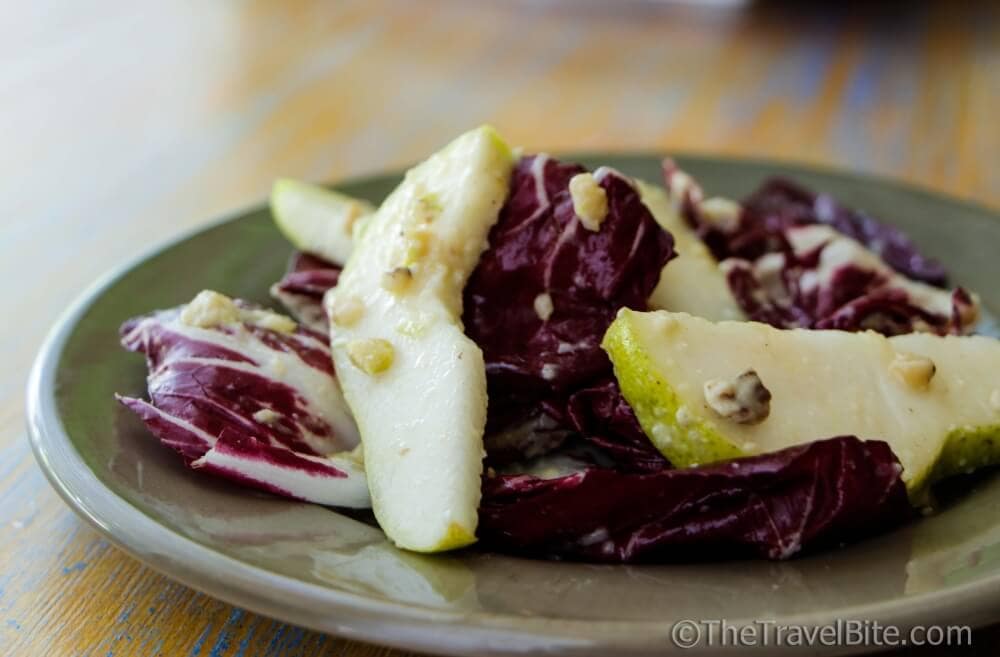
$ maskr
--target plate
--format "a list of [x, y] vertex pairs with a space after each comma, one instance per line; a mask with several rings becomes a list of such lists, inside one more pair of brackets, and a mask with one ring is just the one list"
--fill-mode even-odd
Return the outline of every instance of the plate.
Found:
[[[1000, 620], [1000, 477], [983, 477], [941, 513], [859, 544], [787, 562], [743, 561], [645, 566], [609, 566], [535, 561], [475, 551], [433, 556], [401, 552], [389, 545], [381, 532], [357, 517], [248, 491], [192, 473], [145, 431], [140, 422], [112, 399], [112, 393], [145, 394], [143, 359], [118, 347], [117, 328], [128, 317], [185, 302], [204, 287], [268, 304], [267, 287], [280, 277], [290, 252], [263, 207], [244, 212], [157, 250], [97, 282], [59, 321], [38, 357], [29, 385], [28, 420], [36, 458], [65, 502], [119, 546], [153, 568], [209, 595], [284, 621], [354, 639], [434, 653], [495, 655], [542, 651], [559, 654], [713, 654], [723, 649], [706, 638], [688, 650], [672, 637], [678, 622], [726, 620], [733, 627], [764, 622], [812, 627], [849, 619], [908, 627], [934, 623], [979, 625]], [[1000, 262], [992, 245], [1000, 245], [1000, 218], [991, 211], [893, 182], [778, 163], [685, 157], [678, 162], [714, 194], [742, 197], [768, 175], [784, 174], [898, 224], [926, 251], [946, 262], [955, 280], [981, 292], [986, 308], [1000, 309]], [[658, 157], [620, 154], [577, 157], [587, 165], [610, 164], [627, 174], [658, 181]], [[337, 185], [342, 192], [378, 201], [397, 183], [399, 173]], [[826, 647], [830, 653], [863, 650], [864, 646]]]

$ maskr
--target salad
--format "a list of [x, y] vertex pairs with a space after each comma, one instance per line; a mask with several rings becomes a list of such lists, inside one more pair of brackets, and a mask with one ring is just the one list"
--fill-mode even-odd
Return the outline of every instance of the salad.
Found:
[[333, 507], [369, 509], [391, 542], [409, 551], [438, 552], [470, 546], [526, 556], [614, 563], [745, 557], [784, 559], [892, 529], [933, 506], [936, 481], [1000, 462], [1000, 340], [974, 334], [981, 308], [975, 293], [948, 284], [946, 271], [896, 229], [789, 180], [773, 179], [742, 201], [708, 197], [694, 179], [667, 159], [661, 181], [640, 181], [605, 166], [593, 171], [546, 155], [515, 153], [491, 127], [467, 132], [414, 168], [379, 206], [301, 182], [282, 180], [275, 184], [270, 205], [278, 227], [297, 249], [285, 276], [270, 290], [287, 315], [206, 289], [183, 306], [128, 320], [121, 329], [122, 345], [147, 357], [149, 399], [118, 398], [193, 469], [274, 494]]

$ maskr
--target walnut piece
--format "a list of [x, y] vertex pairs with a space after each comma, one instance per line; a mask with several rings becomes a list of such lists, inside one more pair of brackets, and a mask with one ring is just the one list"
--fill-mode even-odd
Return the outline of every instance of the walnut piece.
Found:
[[271, 425], [277, 423], [282, 417], [282, 415], [270, 409], [264, 408], [255, 412], [252, 417], [253, 417], [254, 421], [264, 424]]
[[250, 309], [240, 308], [240, 320], [264, 329], [287, 334], [294, 333], [298, 325], [295, 321], [288, 317], [271, 311], [266, 309]]
[[348, 327], [353, 325], [359, 321], [364, 314], [365, 308], [363, 303], [358, 297], [351, 295], [344, 296], [336, 295], [330, 307], [330, 318], [334, 324], [344, 327]]
[[897, 353], [895, 357], [889, 366], [889, 371], [898, 379], [904, 383], [916, 389], [926, 389], [929, 385], [936, 372], [936, 366], [931, 359], [918, 355], [906, 353]]
[[740, 424], [757, 424], [769, 417], [771, 392], [766, 388], [755, 370], [750, 369], [745, 371], [732, 380], [717, 379], [706, 381], [704, 385], [704, 395], [707, 405], [721, 417]]
[[369, 375], [374, 375], [384, 372], [392, 365], [394, 358], [394, 349], [391, 343], [386, 340], [378, 338], [353, 340], [346, 345], [347, 354], [351, 362], [357, 367]]
[[247, 307], [220, 293], [209, 290], [204, 290], [183, 308], [180, 315], [180, 322], [198, 328], [210, 329], [229, 324], [246, 323], [268, 330], [284, 333], [293, 333], [299, 325], [291, 318], [266, 309]]
[[432, 236], [427, 224], [420, 224], [404, 232], [405, 248], [405, 262], [407, 266], [415, 264], [425, 257], [429, 253], [431, 244]]
[[541, 293], [534, 298], [533, 307], [538, 317], [543, 321], [548, 321], [554, 310], [554, 305], [551, 296], [547, 293]]
[[569, 183], [569, 189], [575, 213], [586, 230], [598, 232], [607, 215], [609, 209], [606, 191], [598, 183], [594, 176], [590, 173], [580, 173], [572, 177]]
[[711, 225], [726, 234], [735, 232], [739, 227], [742, 210], [741, 206], [733, 200], [717, 197], [712, 197], [702, 202], [699, 207], [702, 217]]
[[240, 321], [240, 310], [233, 300], [223, 294], [210, 290], [203, 290], [190, 302], [184, 307], [180, 315], [180, 321], [187, 325], [199, 328], [213, 328], [221, 325], [235, 323]]
[[407, 267], [397, 267], [384, 273], [382, 280], [382, 287], [393, 294], [398, 295], [403, 294], [410, 286], [413, 281], [413, 271]]

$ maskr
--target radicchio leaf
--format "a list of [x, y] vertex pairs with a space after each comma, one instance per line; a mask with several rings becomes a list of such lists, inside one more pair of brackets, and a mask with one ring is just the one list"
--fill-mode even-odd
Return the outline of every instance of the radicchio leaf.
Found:
[[569, 421], [584, 441], [601, 449], [604, 454], [613, 461], [617, 469], [624, 471], [653, 472], [668, 468], [670, 464], [644, 433], [631, 407], [623, 396], [616, 379], [612, 378], [574, 393], [569, 397], [566, 408]]
[[575, 213], [568, 187], [571, 177], [585, 171], [580, 165], [564, 164], [543, 155], [521, 158], [512, 176], [511, 193], [489, 237], [489, 245], [464, 290], [464, 324], [466, 332], [484, 352], [491, 397], [500, 392], [545, 394], [571, 391], [611, 372], [610, 363], [600, 347], [601, 338], [621, 306], [643, 310], [665, 264], [673, 256], [672, 237], [657, 225], [630, 180], [610, 169], [597, 170], [595, 178], [608, 197], [608, 214], [596, 232], [585, 228]]
[[575, 212], [568, 182], [586, 169], [578, 165], [562, 163], [543, 154], [522, 158], [513, 172], [510, 194], [489, 237], [489, 245], [464, 290], [464, 323], [466, 332], [484, 352], [490, 400], [486, 443], [490, 465], [535, 457], [561, 445], [569, 433], [584, 426], [574, 425], [567, 407], [569, 397], [579, 389], [612, 376], [610, 362], [600, 347], [601, 338], [620, 307], [644, 309], [664, 265], [673, 257], [672, 237], [657, 225], [630, 180], [610, 169], [599, 169], [593, 176], [608, 198], [608, 212], [596, 232], [585, 227]]
[[359, 442], [357, 430], [336, 384], [326, 337], [303, 327], [273, 329], [259, 317], [280, 317], [216, 294], [218, 302], [236, 305], [239, 321], [199, 325], [182, 320], [182, 309], [167, 310], [130, 320], [122, 326], [122, 346], [147, 355], [149, 400], [118, 396], [119, 401], [138, 415], [161, 442], [179, 453], [190, 467], [203, 469], [255, 487], [314, 502], [344, 506], [368, 506], [366, 478], [357, 462], [350, 456], [328, 456], [352, 450]]
[[942, 266], [919, 253], [914, 245], [898, 230], [857, 211], [842, 206], [827, 195], [817, 194], [785, 179], [771, 179], [741, 204], [719, 199], [705, 199], [701, 188], [670, 160], [664, 162], [665, 181], [685, 217], [720, 262], [734, 297], [750, 319], [785, 328], [875, 330], [888, 335], [918, 331], [958, 334], [970, 332], [978, 318], [978, 299], [960, 288], [951, 291], [940, 288], [947, 280]]
[[571, 436], [573, 432], [564, 415], [561, 403], [549, 408], [545, 403], [532, 406], [509, 399], [491, 399], [488, 422], [484, 436], [484, 446], [487, 453], [487, 465], [495, 467], [537, 458], [562, 446]]
[[370, 505], [363, 464], [349, 455], [334, 457], [312, 455], [269, 444], [250, 435], [233, 431], [227, 428], [220, 435], [211, 448], [191, 464], [192, 468], [281, 496], [324, 505], [367, 509]]
[[776, 452], [707, 466], [640, 474], [597, 468], [547, 480], [528, 475], [499, 475], [485, 479], [479, 533], [482, 545], [496, 550], [552, 558], [607, 562], [642, 562], [754, 556], [784, 560], [802, 551], [851, 540], [897, 525], [912, 516], [899, 463], [886, 443], [839, 436]]
[[907, 279], [884, 264], [880, 259], [857, 242], [828, 227], [819, 225], [787, 228], [780, 236], [784, 243], [783, 251], [766, 254], [754, 261], [731, 257], [720, 264], [734, 295], [750, 318], [784, 328], [838, 329], [851, 331], [872, 330], [891, 335], [920, 331], [941, 334], [962, 334], [971, 331], [978, 319], [978, 301], [960, 288], [950, 291]]
[[335, 264], [313, 255], [295, 251], [290, 259], [287, 271], [283, 278], [271, 287], [271, 296], [283, 304], [298, 321], [308, 328], [325, 334], [328, 329], [328, 322], [322, 303], [325, 293], [337, 284], [342, 268]]
[[[920, 253], [916, 245], [900, 230], [862, 212], [844, 206], [827, 194], [814, 192], [790, 180], [776, 177], [765, 181], [758, 190], [743, 200], [744, 222], [752, 226], [760, 226], [762, 234], [771, 233], [795, 226], [815, 224], [825, 224], [861, 243], [876, 254], [889, 266], [911, 279], [942, 287], [947, 284], [947, 273], [940, 263]], [[746, 242], [742, 248], [753, 250], [753, 242]]]

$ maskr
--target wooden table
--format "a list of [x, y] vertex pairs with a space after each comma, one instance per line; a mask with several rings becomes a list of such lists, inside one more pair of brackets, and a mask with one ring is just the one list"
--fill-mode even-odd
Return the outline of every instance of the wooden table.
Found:
[[[256, 616], [191, 591], [141, 566], [77, 519], [48, 486], [30, 454], [23, 427], [23, 387], [34, 352], [60, 311], [96, 276], [136, 253], [224, 212], [263, 200], [275, 175], [331, 180], [412, 162], [463, 128], [491, 121], [513, 142], [550, 150], [622, 149], [685, 150], [787, 158], [886, 174], [1000, 206], [1000, 3], [890, 3], [882, 9], [806, 12], [795, 3], [765, 2], [729, 9], [618, 2], [207, 2], [133, 3], [121, 1], [62, 3], [51, 0], [8, 6], [0, 23], [0, 209], [0, 292], [0, 650], [2, 655], [388, 655], [383, 649], [335, 639]], [[1000, 628], [977, 634], [981, 647], [1000, 643]]]

